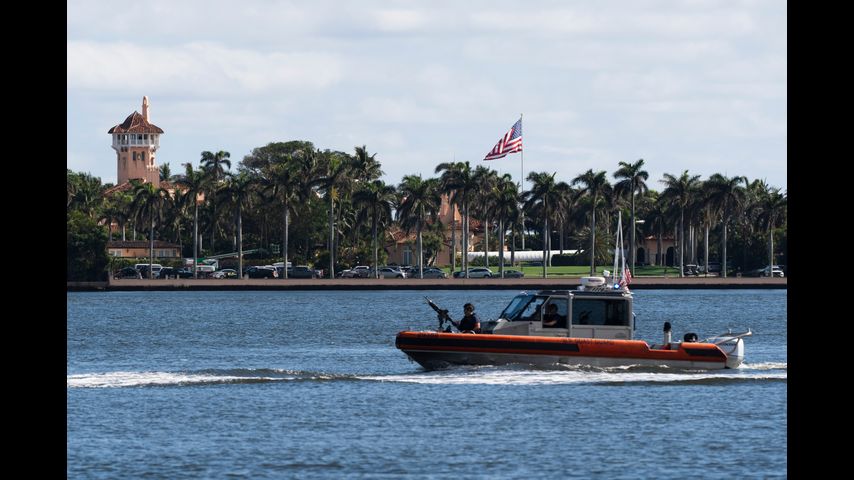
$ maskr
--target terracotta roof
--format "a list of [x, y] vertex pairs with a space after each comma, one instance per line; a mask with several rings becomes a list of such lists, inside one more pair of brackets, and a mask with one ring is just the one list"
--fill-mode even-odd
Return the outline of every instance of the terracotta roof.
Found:
[[[107, 248], [123, 248], [127, 249], [136, 248], [149, 248], [151, 243], [147, 240], [135, 241], [111, 241], [107, 243]], [[180, 248], [180, 245], [159, 240], [154, 240], [154, 248]]]
[[149, 123], [141, 114], [135, 111], [126, 118], [124, 122], [111, 128], [107, 133], [165, 133], [162, 129], [153, 124]]
[[[116, 185], [104, 191], [103, 196], [109, 196], [117, 192], [123, 192], [132, 190], [132, 185], [129, 181], [118, 185]], [[186, 190], [180, 187], [176, 184], [172, 182], [165, 180], [160, 180], [160, 187], [169, 191], [173, 191], [177, 189]]]

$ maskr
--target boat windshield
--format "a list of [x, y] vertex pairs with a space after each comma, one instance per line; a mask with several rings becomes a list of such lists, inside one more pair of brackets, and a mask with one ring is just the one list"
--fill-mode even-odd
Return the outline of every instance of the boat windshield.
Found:
[[502, 312], [499, 317], [511, 321], [526, 321], [539, 319], [539, 309], [548, 297], [544, 296], [539, 296], [522, 294], [515, 297], [510, 303]]

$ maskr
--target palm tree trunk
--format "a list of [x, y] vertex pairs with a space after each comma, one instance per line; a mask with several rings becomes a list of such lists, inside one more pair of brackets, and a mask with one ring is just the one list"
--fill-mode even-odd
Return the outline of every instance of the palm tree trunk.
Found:
[[194, 224], [193, 247], [193, 278], [196, 279], [198, 278], [197, 266], [198, 252], [198, 243], [199, 238], [198, 233], [198, 204], [195, 200], [194, 217]]
[[287, 268], [288, 260], [289, 234], [289, 204], [286, 200], [284, 203], [284, 213], [283, 246], [283, 279], [288, 279], [288, 274]]
[[662, 254], [663, 225], [663, 222], [660, 222], [658, 232], [657, 239], [657, 259], [656, 264], [659, 266], [664, 266], [664, 260]]
[[679, 210], [679, 279], [685, 276], [685, 208]]
[[242, 210], [240, 205], [238, 202], [237, 209], [237, 235], [239, 267], [238, 272], [238, 279], [243, 279], [243, 261], [242, 228]]
[[543, 267], [543, 279], [547, 278], [547, 270], [548, 260], [547, 255], [548, 241], [547, 237], [548, 227], [548, 217], [544, 218], [543, 233], [542, 231], [543, 236], [542, 241], [543, 239], [543, 261], [542, 263]]
[[629, 258], [629, 262], [631, 269], [631, 273], [635, 274], [635, 265], [636, 247], [635, 232], [636, 228], [635, 219], [635, 192], [636, 186], [632, 181], [631, 202], [631, 214], [630, 237]]
[[705, 224], [704, 248], [704, 261], [705, 269], [704, 267], [705, 276], [708, 276], [709, 271], [709, 252], [708, 254], [709, 246], [709, 239], [710, 223]]
[[334, 199], [330, 190], [330, 206], [329, 225], [330, 229], [329, 238], [329, 279], [335, 279], [334, 264]]
[[768, 225], [769, 247], [769, 264], [768, 262], [769, 270], [769, 277], [773, 278], [774, 255], [773, 242], [773, 233], [772, 224], [773, 226], [772, 220], [769, 219]]
[[483, 228], [484, 226], [484, 242], [483, 246], [484, 252], [484, 264], [487, 269], [489, 267], [488, 254], [489, 249], [488, 248], [488, 232], [489, 224], [488, 219], [485, 218]]
[[423, 280], [423, 249], [422, 232], [422, 228], [419, 222], [417, 237], [417, 243], [419, 263], [419, 278]]
[[597, 198], [595, 196], [594, 198], [591, 219], [591, 232], [590, 255], [590, 274], [591, 276], [595, 275], [595, 216], [595, 207]]
[[451, 274], [456, 270], [456, 260], [455, 256], [456, 252], [456, 243], [455, 224], [454, 207], [452, 204], [451, 209], [451, 214], [452, 218], [451, 223], [451, 263], [452, 269]]
[[153, 279], [153, 275], [152, 271], [153, 263], [154, 239], [154, 212], [152, 207], [152, 212], [150, 216], [151, 223], [150, 230], [150, 236], [149, 241], [150, 245], [149, 260], [149, 266], [148, 273], [149, 279]]
[[468, 200], [464, 200], [464, 206], [463, 223], [464, 227], [462, 243], [463, 245], [462, 250], [462, 266], [464, 273], [464, 278], [468, 278], [468, 262], [467, 255], [468, 251], [469, 229], [469, 223]]
[[723, 278], [727, 278], [727, 219], [725, 219], [723, 223], [722, 248], [722, 263], [721, 274]]
[[504, 278], [504, 256], [503, 256], [505, 236], [504, 227], [504, 221], [502, 216], [499, 220], [499, 270], [500, 278]]
[[379, 277], [378, 268], [378, 261], [377, 238], [377, 213], [375, 209], [372, 221], [372, 229], [373, 251], [373, 260], [374, 274], [376, 279], [380, 278]]
[[515, 265], [515, 253], [516, 249], [515, 238], [515, 224], [511, 228], [511, 267]]
[[122, 240], [123, 242], [126, 241], [126, 225], [124, 224], [122, 224]]

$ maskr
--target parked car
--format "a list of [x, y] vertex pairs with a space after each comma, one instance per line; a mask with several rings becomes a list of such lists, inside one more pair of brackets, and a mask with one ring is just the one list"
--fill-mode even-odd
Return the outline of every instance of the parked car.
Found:
[[369, 266], [356, 266], [351, 269], [342, 271], [340, 276], [343, 278], [367, 278], [371, 270]]
[[685, 275], [698, 276], [700, 272], [698, 266], [694, 264], [686, 264], [684, 265], [683, 274]]
[[178, 269], [171, 267], [163, 267], [157, 272], [155, 276], [159, 279], [178, 278]]
[[[448, 278], [448, 276], [445, 272], [438, 268], [434, 267], [425, 267], [423, 270], [423, 279], [432, 278], [434, 279], [439, 278]], [[407, 278], [419, 278], [419, 269], [416, 267], [412, 267], [411, 271], [406, 274]]]
[[142, 276], [138, 270], [133, 267], [125, 267], [118, 271], [114, 276], [115, 279], [142, 279]]
[[287, 271], [288, 278], [320, 278], [319, 272], [307, 266], [303, 265], [301, 266], [295, 266]]
[[[378, 269], [379, 277], [384, 278], [406, 278], [406, 274], [396, 266], [385, 266]], [[369, 279], [373, 276], [369, 274]]]
[[[784, 277], [784, 273], [782, 269], [779, 265], [775, 265], [769, 269], [768, 265], [765, 268], [761, 269], [760, 276], [765, 277], [773, 276], [774, 277], [780, 277], [780, 278]], [[769, 273], [770, 270], [770, 274]]]
[[[483, 267], [477, 267], [468, 269], [468, 278], [490, 278], [496, 275], [489, 268]], [[462, 270], [453, 273], [453, 278], [464, 278], [464, 273]]]
[[523, 278], [525, 274], [521, 271], [513, 269], [505, 269], [504, 272], [504, 277], [507, 278]]
[[217, 279], [224, 279], [237, 278], [237, 274], [236, 270], [232, 269], [224, 269], [216, 271], [212, 274], [212, 278]]
[[246, 273], [249, 278], [278, 278], [278, 274], [272, 266], [268, 267], [264, 266], [252, 266], [247, 269]]

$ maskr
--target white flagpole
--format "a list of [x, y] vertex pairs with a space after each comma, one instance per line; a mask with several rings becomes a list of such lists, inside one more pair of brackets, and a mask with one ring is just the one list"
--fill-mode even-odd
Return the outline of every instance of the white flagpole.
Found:
[[[524, 184], [525, 180], [524, 173], [524, 134], [523, 137], [523, 147], [521, 153], [521, 162], [520, 191], [520, 195], [524, 190]], [[525, 219], [524, 212], [522, 209], [521, 220], [521, 246], [522, 250], [525, 250]], [[520, 113], [520, 126], [521, 124], [524, 132], [524, 126], [521, 121], [524, 114]], [[545, 258], [543, 260], [545, 263]]]

